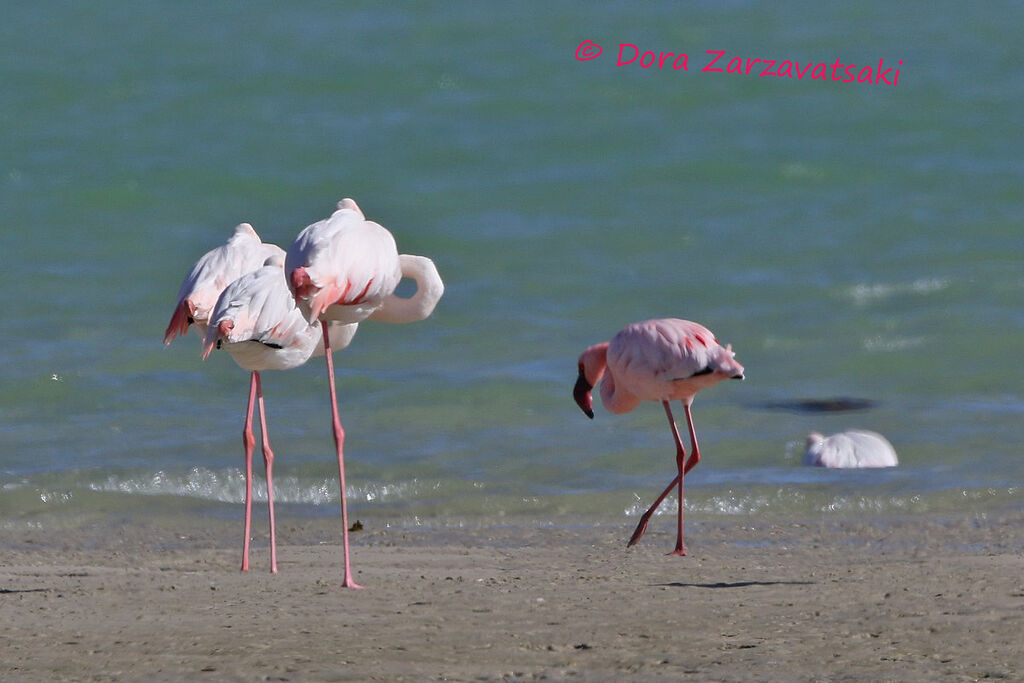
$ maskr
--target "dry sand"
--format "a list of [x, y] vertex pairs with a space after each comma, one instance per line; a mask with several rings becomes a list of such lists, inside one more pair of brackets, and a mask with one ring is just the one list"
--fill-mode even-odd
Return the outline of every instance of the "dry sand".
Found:
[[530, 680], [539, 678], [585, 680], [965, 680], [1024, 677], [1024, 513], [958, 519], [908, 518], [899, 520], [804, 524], [700, 521], [688, 525], [689, 557], [666, 556], [673, 542], [665, 517], [658, 520], [638, 547], [625, 551], [630, 523], [567, 528], [517, 526], [456, 529], [363, 531], [355, 536], [354, 565], [365, 591], [339, 589], [340, 547], [315, 540], [331, 533], [329, 519], [283, 529], [279, 575], [267, 574], [268, 554], [261, 538], [254, 547], [253, 572], [238, 572], [239, 549], [225, 540], [234, 524], [170, 531], [153, 528], [45, 533], [46, 548], [39, 548], [40, 530], [1, 531], [4, 551], [0, 574], [0, 680]]

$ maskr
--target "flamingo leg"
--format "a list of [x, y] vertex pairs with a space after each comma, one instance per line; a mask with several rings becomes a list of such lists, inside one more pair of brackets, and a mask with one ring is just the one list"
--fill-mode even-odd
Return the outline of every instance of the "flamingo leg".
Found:
[[269, 514], [270, 547], [271, 559], [271, 573], [277, 573], [276, 534], [275, 525], [274, 500], [272, 474], [274, 455], [270, 445], [267, 424], [262, 388], [261, 378], [258, 371], [254, 371], [253, 374], [255, 378], [257, 399], [259, 408], [261, 425], [262, 449], [265, 467]]
[[676, 448], [676, 453], [678, 488], [677, 540], [675, 548], [671, 554], [683, 556], [687, 554], [683, 538], [683, 526], [684, 498], [683, 489], [686, 461], [686, 454], [673, 416], [668, 401], [664, 401], [663, 405], [670, 424], [671, 430]]
[[337, 405], [333, 363], [329, 337], [328, 325], [327, 321], [321, 321], [323, 333], [323, 339], [327, 366], [332, 412], [333, 430], [337, 453], [339, 472], [343, 528], [344, 576], [342, 587], [353, 588], [363, 588], [353, 580], [351, 571], [348, 534], [349, 526], [348, 521], [345, 477], [343, 455], [344, 432], [339, 417]]
[[701, 458], [692, 418], [690, 403], [683, 402], [685, 415], [687, 419], [689, 433], [691, 446], [691, 455], [684, 470], [684, 474], [689, 472], [692, 468], [698, 464]]
[[683, 516], [683, 478], [700, 460], [700, 455], [697, 443], [689, 404], [684, 402], [684, 409], [687, 419], [691, 443], [692, 453], [684, 468], [680, 466], [681, 460], [685, 458], [685, 450], [681, 442], [677, 427], [667, 401], [663, 401], [663, 405], [669, 420], [677, 450], [677, 466], [679, 473], [661, 493], [647, 511], [642, 515], [636, 528], [627, 545], [628, 548], [637, 543], [646, 531], [650, 518], [664, 500], [678, 484], [680, 503], [678, 522], [677, 546], [672, 554], [685, 555], [685, 547], [682, 542]]
[[253, 410], [257, 391], [257, 374], [254, 370], [251, 374], [250, 389], [242, 437], [245, 454], [245, 508], [243, 554], [241, 571], [249, 571], [249, 554], [251, 530], [252, 492], [252, 456], [255, 440], [252, 429]]

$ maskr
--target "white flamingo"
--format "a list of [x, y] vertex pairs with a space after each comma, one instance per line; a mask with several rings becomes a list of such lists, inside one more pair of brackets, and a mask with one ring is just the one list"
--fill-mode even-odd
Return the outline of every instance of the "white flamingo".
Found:
[[[274, 255], [266, 260], [264, 266], [244, 275], [227, 286], [220, 295], [210, 316], [202, 354], [204, 361], [215, 347], [227, 350], [238, 365], [251, 373], [249, 396], [243, 432], [246, 472], [245, 514], [242, 571], [248, 570], [252, 503], [252, 454], [255, 441], [252, 429], [254, 401], [259, 404], [262, 449], [265, 467], [270, 528], [271, 572], [277, 573], [276, 535], [272, 468], [274, 455], [270, 446], [260, 372], [264, 370], [282, 370], [298, 367], [321, 350], [322, 327], [308, 323], [297, 309], [284, 279], [282, 255]], [[332, 324], [329, 329], [332, 348], [336, 350], [347, 346], [358, 328], [356, 324]]]
[[[319, 320], [325, 331], [330, 321], [352, 324], [368, 319], [396, 323], [412, 322], [425, 319], [431, 314], [443, 293], [443, 283], [432, 261], [424, 257], [399, 254], [393, 237], [389, 231], [375, 222], [367, 221], [353, 199], [339, 201], [336, 211], [328, 218], [308, 226], [297, 237], [288, 249], [285, 266], [287, 281], [298, 307], [310, 323]], [[332, 426], [338, 462], [342, 512], [344, 560], [344, 587], [359, 588], [352, 575], [349, 550], [347, 505], [343, 450], [344, 434], [338, 414], [330, 334], [323, 334], [332, 412]], [[395, 297], [394, 292], [403, 276], [416, 281], [416, 293], [410, 298]]]
[[826, 437], [816, 431], [809, 434], [806, 441], [806, 450], [803, 460], [803, 465], [831, 468], [869, 468], [894, 467], [898, 465], [898, 457], [891, 443], [879, 433], [863, 430], [848, 430]]

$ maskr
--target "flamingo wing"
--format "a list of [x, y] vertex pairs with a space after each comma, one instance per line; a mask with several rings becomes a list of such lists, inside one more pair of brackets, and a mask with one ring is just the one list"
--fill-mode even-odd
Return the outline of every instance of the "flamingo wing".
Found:
[[[224, 289], [211, 316], [205, 345], [208, 349], [220, 338], [229, 343], [255, 341], [269, 347], [278, 349], [289, 348], [310, 335], [309, 327], [296, 308], [284, 280], [281, 266], [267, 265], [243, 276], [233, 282]], [[223, 331], [221, 323], [226, 321], [231, 322]]]
[[619, 382], [626, 378], [632, 377], [645, 384], [669, 382], [688, 378], [706, 371], [711, 357], [711, 351], [717, 344], [712, 333], [699, 324], [675, 319], [655, 319], [632, 324], [622, 329], [611, 341], [608, 351], [608, 364]]

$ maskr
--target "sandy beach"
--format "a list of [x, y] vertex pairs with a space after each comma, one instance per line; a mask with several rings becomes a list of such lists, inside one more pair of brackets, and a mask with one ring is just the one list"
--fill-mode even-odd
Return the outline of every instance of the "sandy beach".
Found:
[[341, 548], [321, 538], [333, 533], [332, 520], [317, 520], [281, 529], [280, 574], [269, 575], [266, 541], [257, 537], [250, 573], [238, 572], [239, 550], [227, 540], [235, 525], [223, 520], [188, 529], [140, 525], [103, 533], [82, 529], [45, 534], [46, 548], [38, 548], [40, 530], [3, 531], [7, 547], [0, 572], [0, 676], [5, 680], [530, 680], [538, 679], [613, 680], [934, 680], [1019, 679], [1024, 661], [1024, 514], [957, 519], [909, 518], [893, 521], [782, 523], [698, 521], [688, 524], [688, 558], [666, 556], [673, 539], [662, 518], [637, 548], [624, 549], [629, 523], [567, 528], [518, 526], [364, 531], [355, 535], [354, 562], [363, 591], [339, 589]]

